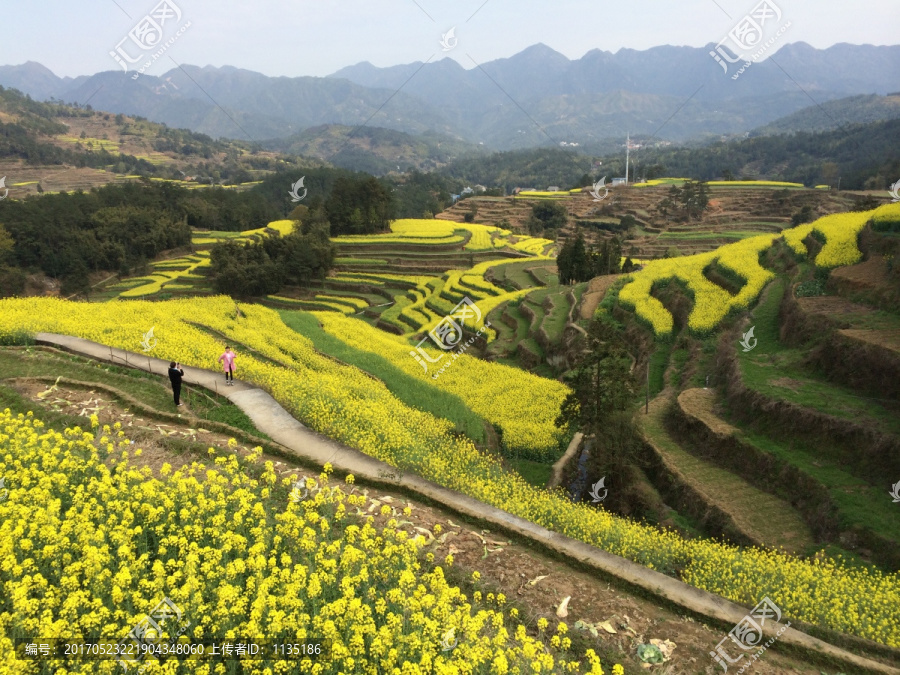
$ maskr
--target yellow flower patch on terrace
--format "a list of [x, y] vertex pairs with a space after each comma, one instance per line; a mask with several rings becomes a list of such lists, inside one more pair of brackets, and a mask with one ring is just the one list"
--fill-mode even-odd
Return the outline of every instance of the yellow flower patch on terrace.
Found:
[[[826, 238], [826, 242], [814, 261], [820, 268], [854, 264], [863, 257], [857, 246], [857, 236], [876, 211], [837, 214], [826, 216], [813, 223], [798, 226], [784, 231], [781, 235], [760, 235], [729, 244], [710, 252], [688, 256], [652, 261], [631, 276], [629, 281], [620, 291], [619, 300], [649, 324], [657, 336], [665, 336], [672, 332], [674, 324], [671, 314], [651, 293], [654, 285], [672, 279], [681, 280], [693, 296], [694, 304], [688, 322], [689, 329], [702, 333], [712, 331], [733, 310], [747, 309], [775, 274], [759, 265], [759, 256], [783, 236], [787, 245], [798, 254], [804, 255], [808, 252], [802, 241], [814, 230]], [[732, 295], [720, 286], [706, 278], [703, 271], [714, 262], [744, 279], [745, 283], [737, 295]]]
[[520, 237], [517, 242], [511, 245], [514, 249], [537, 256], [541, 257], [547, 247], [555, 244], [555, 242], [547, 239], [530, 237]]
[[693, 179], [686, 178], [665, 177], [661, 178], [648, 180], [642, 183], [636, 183], [632, 186], [637, 188], [677, 184], [686, 182]]
[[571, 196], [570, 191], [521, 191], [515, 196], [526, 198], [567, 198]]
[[777, 181], [753, 180], [740, 180], [738, 181], [709, 181], [705, 184], [712, 187], [774, 187], [797, 188], [804, 188], [805, 186], [801, 183]]
[[[510, 449], [534, 456], [556, 457], [563, 436], [553, 423], [560, 406], [570, 389], [562, 383], [534, 375], [520, 369], [489, 362], [464, 354], [435, 381], [411, 355], [412, 346], [401, 337], [389, 334], [359, 320], [330, 313], [314, 313], [327, 332], [354, 348], [381, 356], [405, 372], [459, 397], [472, 411], [503, 429], [504, 441]], [[451, 358], [427, 341], [423, 348], [433, 358]], [[430, 367], [436, 370], [443, 364], [439, 362]]]
[[202, 253], [197, 255], [163, 261], [152, 266], [158, 271], [146, 278], [146, 283], [132, 287], [120, 293], [120, 298], [133, 298], [154, 294], [165, 288], [184, 288], [189, 286], [169, 283], [181, 280], [203, 278], [195, 274], [196, 270], [209, 266], [211, 262], [208, 253]]
[[[97, 635], [119, 642], [166, 597], [181, 615], [160, 621], [164, 638], [183, 630], [188, 643], [245, 636], [293, 643], [310, 636], [331, 640], [330, 658], [292, 662], [244, 661], [242, 673], [268, 675], [277, 672], [351, 673], [524, 672], [539, 653], [542, 665], [551, 670], [601, 674], [599, 663], [589, 652], [582, 660], [555, 647], [551, 636], [535, 639], [502, 603], [470, 602], [459, 588], [448, 583], [442, 568], [422, 565], [426, 537], [392, 520], [380, 527], [367, 515], [369, 500], [347, 482], [342, 485], [329, 481], [329, 467], [317, 478], [320, 488], [296, 502], [286, 495], [295, 476], [279, 480], [270, 461], [253, 472], [233, 454], [221, 455], [211, 448], [209, 464], [195, 462], [174, 472], [165, 464], [160, 478], [128, 461], [133, 447], [121, 432], [111, 428], [50, 430], [31, 416], [0, 411], [0, 476], [11, 477], [8, 497], [0, 503], [0, 580], [9, 609], [0, 625], [0, 660], [15, 663], [13, 639], [47, 637], [87, 640]], [[53, 658], [45, 665], [55, 672], [115, 672], [121, 667], [111, 659], [82, 667]], [[166, 672], [212, 672], [205, 661], [191, 662], [193, 670], [181, 670], [175, 660], [162, 667]], [[448, 630], [455, 637], [453, 650], [444, 649]], [[256, 448], [245, 462], [256, 464], [262, 449]], [[7, 672], [28, 672], [25, 661]]]
[[290, 220], [279, 220], [271, 222], [267, 225], [268, 228], [276, 230], [283, 236], [287, 236], [293, 232], [295, 223]]

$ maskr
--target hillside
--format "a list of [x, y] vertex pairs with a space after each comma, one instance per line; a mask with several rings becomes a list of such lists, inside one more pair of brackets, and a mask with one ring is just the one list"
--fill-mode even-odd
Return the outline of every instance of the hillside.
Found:
[[39, 99], [51, 96], [67, 101], [90, 101], [93, 106], [117, 113], [140, 116], [178, 128], [251, 142], [294, 135], [308, 128], [331, 124], [354, 126], [366, 123], [412, 134], [433, 131], [501, 150], [557, 145], [561, 142], [598, 143], [627, 129], [634, 134], [660, 134], [665, 141], [745, 133], [810, 105], [808, 96], [783, 74], [782, 68], [815, 93], [818, 102], [855, 95], [898, 91], [898, 47], [840, 44], [821, 50], [801, 42], [785, 45], [778, 50], [779, 67], [766, 59], [735, 84], [708, 55], [715, 45], [700, 47], [660, 46], [645, 50], [621, 49], [615, 54], [595, 48], [574, 61], [540, 43], [511, 56], [490, 61], [468, 71], [451, 58], [380, 68], [364, 63], [342, 69], [328, 77], [269, 77], [242, 68], [182, 65], [157, 77], [146, 75], [135, 81], [120, 72], [106, 72], [75, 78], [59, 78], [37, 63], [0, 67], [0, 85], [17, 87]]
[[145, 119], [56, 103], [42, 103], [30, 100], [14, 90], [0, 88], [0, 127], [4, 132], [0, 141], [0, 176], [7, 176], [6, 186], [15, 200], [38, 193], [38, 186], [45, 192], [73, 191], [146, 177], [168, 180], [189, 187], [216, 184], [236, 185], [253, 183], [269, 173], [294, 166], [301, 161], [308, 166], [321, 165], [319, 161], [260, 149], [240, 142], [213, 139], [207, 136], [182, 129], [174, 129]]
[[[893, 148], [900, 144], [900, 119], [866, 122], [852, 120], [835, 130], [809, 131], [802, 129], [790, 134], [777, 132], [750, 137], [718, 138], [710, 142], [695, 142], [679, 145], [632, 133], [632, 178], [651, 180], [664, 176], [689, 176], [699, 180], [716, 180], [730, 177], [795, 182], [811, 187], [822, 184], [856, 190], [878, 190], [887, 188], [900, 174], [900, 163]], [[622, 135], [600, 147], [550, 148], [501, 152], [482, 157], [460, 158], [442, 169], [438, 173], [467, 183], [503, 187], [509, 195], [516, 187], [545, 189], [552, 185], [568, 188], [590, 184], [605, 175], [608, 183], [615, 177], [624, 175], [626, 137]]]
[[265, 142], [263, 146], [282, 153], [312, 157], [327, 161], [334, 166], [377, 175], [406, 172], [411, 169], [422, 171], [436, 170], [461, 157], [472, 155], [485, 155], [484, 148], [448, 136], [432, 133], [413, 135], [378, 127], [363, 127], [355, 128], [338, 125], [325, 125], [307, 129], [298, 134]]
[[883, 96], [875, 94], [856, 96], [829, 101], [800, 110], [752, 131], [750, 136], [761, 136], [788, 133], [825, 131], [847, 126], [891, 120], [900, 117], [900, 92]]

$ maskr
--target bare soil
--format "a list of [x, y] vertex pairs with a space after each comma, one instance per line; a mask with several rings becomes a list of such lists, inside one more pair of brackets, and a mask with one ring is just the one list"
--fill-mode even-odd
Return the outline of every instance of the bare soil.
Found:
[[714, 390], [694, 388], [683, 391], [678, 398], [679, 403], [684, 411], [698, 419], [718, 435], [733, 435], [736, 429], [716, 414], [715, 409], [716, 395]]
[[598, 306], [603, 299], [606, 293], [622, 275], [607, 275], [598, 277], [591, 280], [588, 288], [583, 295], [580, 309], [581, 319], [591, 319]]
[[858, 264], [837, 268], [831, 272], [831, 278], [846, 282], [854, 286], [874, 288], [888, 284], [888, 272], [887, 265], [883, 257], [878, 255], [873, 255], [870, 259]]
[[873, 309], [852, 302], [840, 296], [819, 296], [817, 297], [802, 297], [796, 299], [802, 310], [807, 313], [822, 314], [837, 317], [845, 317], [849, 318], [855, 315], [862, 315], [874, 313]]
[[876, 330], [848, 329], [839, 331], [840, 333], [852, 339], [862, 341], [900, 353], [900, 330]]

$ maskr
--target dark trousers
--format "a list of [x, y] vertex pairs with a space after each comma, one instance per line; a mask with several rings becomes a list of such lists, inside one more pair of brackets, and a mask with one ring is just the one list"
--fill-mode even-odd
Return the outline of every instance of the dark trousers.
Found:
[[172, 385], [174, 400], [176, 407], [180, 402], [181, 382], [177, 383], [172, 383]]
[[229, 371], [225, 371], [226, 382], [230, 380], [233, 381], [233, 371], [231, 370], [227, 370]]

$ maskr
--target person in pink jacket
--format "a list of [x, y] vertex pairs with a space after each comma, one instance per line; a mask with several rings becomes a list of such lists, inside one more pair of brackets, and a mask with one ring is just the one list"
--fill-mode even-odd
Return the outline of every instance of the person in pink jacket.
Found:
[[226, 379], [226, 385], [233, 386], [233, 377], [235, 366], [235, 354], [228, 345], [225, 352], [219, 357], [218, 361], [222, 363]]

